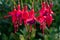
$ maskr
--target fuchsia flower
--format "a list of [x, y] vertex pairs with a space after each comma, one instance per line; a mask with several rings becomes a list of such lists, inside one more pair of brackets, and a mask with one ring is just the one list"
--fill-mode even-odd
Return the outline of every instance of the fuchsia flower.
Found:
[[12, 18], [12, 23], [14, 27], [14, 32], [17, 33], [15, 32], [19, 30], [18, 29], [17, 18], [16, 13], [17, 11], [15, 7], [13, 10], [14, 11], [8, 12], [8, 15], [3, 17], [6, 18], [7, 18], [11, 16]]
[[52, 11], [50, 6], [52, 5], [48, 5], [46, 2], [46, 6], [47, 10], [46, 10], [48, 14], [46, 17], [47, 17], [46, 20], [47, 25], [50, 26], [52, 23], [53, 19], [52, 14], [54, 14], [54, 12]]
[[[22, 13], [20, 9], [20, 5], [18, 3], [17, 10], [15, 9], [17, 8], [12, 9], [14, 10], [10, 12], [9, 11], [8, 16], [5, 17], [7, 17], [11, 16], [12, 18], [12, 22], [14, 26], [14, 32], [16, 33], [18, 30], [18, 24], [22, 25], [20, 24], [22, 24]], [[18, 22], [19, 22], [19, 23], [18, 23]]]
[[36, 22], [37, 20], [34, 14], [35, 12], [34, 11], [34, 7], [33, 9], [34, 2], [32, 2], [32, 8], [29, 12], [29, 16], [27, 20], [27, 22], [30, 26], [30, 33], [32, 30], [32, 24], [35, 24], [35, 20]]
[[20, 9], [20, 4], [18, 4], [17, 9], [17, 17], [20, 25], [22, 25], [22, 11]]
[[15, 7], [14, 10], [11, 12], [12, 20], [13, 25], [16, 21], [17, 23], [16, 11], [17, 11]]
[[33, 24], [34, 20], [35, 20], [34, 13], [34, 9], [31, 9], [29, 13], [29, 17], [28, 17], [27, 21], [29, 24]]
[[[50, 5], [46, 2], [42, 2], [42, 9], [40, 10], [39, 11], [40, 14], [37, 19], [38, 19], [39, 23], [41, 24], [40, 27], [42, 30], [43, 32], [44, 30], [46, 26], [46, 25], [50, 26], [53, 20], [52, 15], [53, 14], [54, 14], [52, 10], [51, 9], [51, 5]], [[46, 24], [43, 24], [44, 23]]]
[[14, 26], [14, 30], [15, 34], [17, 30], [18, 32], [18, 24], [17, 19], [18, 21], [17, 16], [17, 11], [15, 7], [14, 9], [11, 13], [12, 18], [12, 22]]
[[7, 14], [11, 15], [12, 19], [12, 22], [14, 26], [14, 32], [18, 31], [18, 27], [17, 20], [16, 12], [17, 12], [16, 8], [14, 8], [13, 11], [12, 11]]
[[32, 30], [32, 24], [34, 24], [36, 19], [34, 15], [34, 9], [32, 8], [29, 13], [29, 19], [28, 17], [27, 22], [30, 26], [30, 33]]
[[27, 20], [29, 16], [29, 14], [27, 10], [27, 6], [26, 5], [22, 11], [22, 16], [25, 26], [27, 24]]

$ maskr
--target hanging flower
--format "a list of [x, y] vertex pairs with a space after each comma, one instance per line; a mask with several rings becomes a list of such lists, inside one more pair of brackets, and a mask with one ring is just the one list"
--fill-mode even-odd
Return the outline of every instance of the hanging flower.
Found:
[[22, 25], [22, 11], [20, 9], [20, 4], [18, 4], [17, 9], [17, 16], [19, 24]]
[[18, 31], [18, 27], [17, 16], [16, 15], [17, 11], [15, 7], [14, 9], [11, 13], [12, 17], [12, 22], [14, 26], [14, 32], [16, 33]]
[[29, 13], [29, 19], [28, 17], [27, 22], [30, 26], [30, 33], [32, 30], [32, 24], [34, 24], [36, 19], [35, 18], [34, 13], [34, 9], [32, 8]]
[[32, 4], [32, 8], [29, 12], [29, 19], [28, 17], [27, 22], [30, 26], [30, 33], [32, 30], [32, 24], [35, 24], [35, 20], [36, 22], [37, 20], [34, 14], [35, 13], [34, 10], [34, 5], [33, 7], [34, 3], [33, 1]]
[[42, 2], [42, 9], [40, 10], [39, 11], [40, 14], [37, 18], [40, 24], [40, 27], [42, 30], [44, 34], [44, 30], [47, 24], [49, 27], [52, 23], [53, 19], [52, 14], [54, 14], [50, 6], [52, 5], [50, 5], [46, 2]]
[[24, 6], [24, 10], [22, 16], [25, 26], [27, 23], [27, 21], [29, 14], [27, 10], [27, 6]]
[[9, 12], [8, 14], [12, 17], [12, 21], [14, 28], [14, 33], [15, 31], [15, 34], [18, 29], [17, 18], [16, 14], [17, 12], [16, 8], [14, 8], [13, 11]]
[[29, 13], [29, 19], [28, 17], [27, 21], [29, 24], [33, 24], [35, 19], [33, 18], [35, 18], [34, 15], [34, 9], [31, 9]]

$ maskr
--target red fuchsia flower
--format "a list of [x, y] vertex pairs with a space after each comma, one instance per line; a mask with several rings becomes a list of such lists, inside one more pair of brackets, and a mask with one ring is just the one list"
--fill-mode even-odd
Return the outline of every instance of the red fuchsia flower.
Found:
[[42, 23], [44, 22], [47, 15], [46, 9], [46, 5], [45, 2], [42, 2], [42, 9], [39, 11], [40, 15], [38, 17], [39, 22]]
[[[18, 10], [20, 9], [16, 10], [15, 6], [14, 9], [10, 12], [8, 12], [8, 16], [5, 17], [7, 17], [11, 16], [12, 17], [12, 21], [14, 28], [14, 29], [15, 34], [18, 30], [18, 21], [19, 17], [17, 16], [20, 16], [20, 12], [19, 14], [20, 10]], [[19, 8], [19, 4], [18, 7]]]
[[17, 18], [16, 17], [16, 11], [17, 11], [15, 7], [13, 10], [14, 11], [8, 12], [8, 15], [3, 17], [6, 18], [7, 18], [11, 16], [12, 18], [12, 23], [14, 24], [15, 23]]
[[[52, 15], [53, 13], [53, 12], [50, 7], [50, 4], [49, 6], [46, 2], [45, 5], [45, 10], [40, 11], [40, 17], [41, 15], [45, 17], [45, 19], [49, 16], [47, 15]], [[43, 4], [43, 3], [42, 2], [42, 4]]]
[[29, 24], [33, 24], [35, 19], [34, 13], [34, 9], [31, 9], [29, 13], [29, 19], [28, 17], [27, 21]]
[[20, 9], [20, 4], [18, 4], [17, 9], [17, 15], [16, 13], [18, 20], [19, 24], [22, 25], [22, 11]]
[[26, 26], [27, 26], [27, 20], [29, 16], [29, 11], [28, 13], [27, 9], [28, 11], [27, 6], [26, 4], [22, 10], [22, 16], [23, 20], [26, 30], [27, 32], [28, 30]]
[[27, 20], [29, 16], [29, 14], [27, 10], [27, 6], [24, 6], [24, 8], [22, 12], [23, 13], [22, 16], [25, 26], [27, 24]]
[[44, 30], [46, 26], [47, 25], [43, 23], [45, 23], [46, 14], [47, 16], [46, 9], [45, 2], [42, 2], [42, 8], [43, 9], [39, 10], [40, 15], [37, 17], [37, 19], [40, 24], [40, 30], [41, 28], [44, 35]]
[[34, 7], [33, 9], [34, 5], [33, 7], [34, 3], [33, 1], [32, 4], [32, 8], [29, 12], [29, 19], [28, 17], [27, 22], [30, 26], [30, 33], [32, 30], [32, 24], [35, 24], [35, 20], [36, 22], [37, 20], [34, 14], [35, 12], [34, 11]]
[[13, 25], [15, 22], [17, 23], [16, 11], [17, 11], [15, 7], [14, 10], [11, 12], [12, 20]]
[[17, 11], [15, 7], [14, 9], [11, 13], [12, 18], [12, 22], [14, 26], [14, 32], [16, 33], [18, 31], [18, 27], [17, 16], [16, 15]]
[[10, 17], [11, 16], [12, 17], [12, 21], [14, 28], [14, 30], [15, 34], [17, 30], [18, 32], [18, 28], [17, 19], [16, 13], [17, 11], [15, 7], [13, 10], [14, 11], [8, 12], [8, 16], [5, 17]]
[[47, 24], [49, 25], [47, 26], [50, 26], [53, 20], [52, 14], [54, 14], [50, 7], [50, 5], [46, 4], [46, 6], [47, 10], [46, 10], [48, 14], [46, 20]]
[[[42, 8], [39, 12], [40, 14], [37, 19], [38, 19], [39, 23], [40, 23], [40, 27], [42, 30], [43, 32], [47, 24], [49, 27], [51, 25], [53, 20], [52, 16], [53, 12], [51, 9], [50, 5], [46, 2], [42, 2]], [[43, 24], [44, 23], [46, 24]]]
[[32, 24], [34, 24], [37, 19], [35, 17], [34, 13], [34, 9], [32, 8], [29, 13], [29, 19], [28, 17], [27, 22], [30, 26], [30, 33], [32, 30]]

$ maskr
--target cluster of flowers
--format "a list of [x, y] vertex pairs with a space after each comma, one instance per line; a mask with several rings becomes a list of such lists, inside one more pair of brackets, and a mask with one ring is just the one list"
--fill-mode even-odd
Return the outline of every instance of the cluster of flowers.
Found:
[[36, 23], [34, 22], [36, 21], [40, 23], [40, 27], [42, 30], [43, 33], [46, 26], [47, 24], [48, 26], [49, 27], [52, 23], [53, 19], [52, 14], [54, 14], [52, 10], [51, 11], [52, 6], [52, 2], [51, 4], [49, 4], [46, 2], [42, 2], [42, 9], [39, 10], [39, 16], [37, 17], [36, 18], [34, 12], [35, 14], [34, 9], [35, 8], [31, 8], [30, 12], [29, 10], [28, 12], [28, 8], [26, 4], [22, 10], [20, 10], [20, 4], [17, 5], [17, 10], [14, 6], [14, 8], [11, 12], [7, 13], [12, 17], [12, 22], [14, 26], [14, 31], [17, 32], [18, 30], [19, 25], [22, 25], [22, 22], [24, 22], [25, 27], [28, 23], [30, 26], [30, 32], [32, 29], [32, 24]]
[[54, 14], [52, 10], [51, 9], [53, 5], [52, 3], [48, 4], [47, 2], [42, 2], [42, 9], [39, 10], [40, 15], [37, 17], [37, 18], [40, 23], [40, 29], [41, 27], [43, 34], [44, 32], [45, 27], [46, 29], [46, 25], [48, 25], [48, 28], [52, 23], [53, 19], [52, 15]]

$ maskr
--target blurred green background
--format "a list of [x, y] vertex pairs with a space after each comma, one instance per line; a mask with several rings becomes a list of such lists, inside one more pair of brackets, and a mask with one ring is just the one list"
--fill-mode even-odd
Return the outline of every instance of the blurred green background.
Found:
[[[44, 32], [46, 33], [43, 35], [42, 34], [41, 30], [39, 29], [39, 25], [41, 24], [37, 23], [36, 24], [37, 27], [35, 31], [34, 27], [33, 25], [33, 30], [30, 34], [28, 31], [27, 33], [25, 28], [23, 23], [22, 26], [20, 26], [17, 33], [13, 33], [14, 29], [12, 24], [11, 17], [10, 17], [6, 19], [2, 18], [7, 15], [8, 15], [8, 12], [13, 10], [14, 5], [13, 7], [14, 3], [16, 6], [18, 4], [18, 0], [0, 0], [0, 40], [60, 40], [60, 0], [53, 0], [53, 5], [54, 3], [52, 10], [54, 11], [55, 15], [54, 17], [53, 15], [54, 19], [54, 20], [51, 26], [50, 27], [50, 28], [47, 27]], [[21, 8], [22, 9], [23, 8], [23, 4], [25, 4], [25, 2], [28, 6], [29, 11], [30, 10], [32, 6], [32, 0], [23, 0], [20, 2]], [[34, 0], [34, 9], [36, 13], [40, 8], [41, 10], [41, 0]]]

